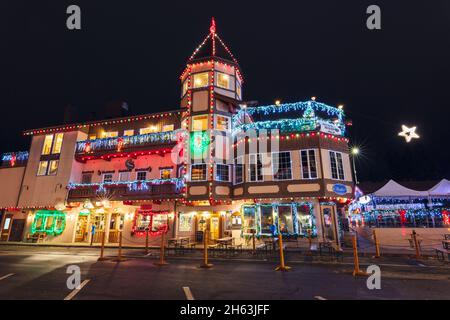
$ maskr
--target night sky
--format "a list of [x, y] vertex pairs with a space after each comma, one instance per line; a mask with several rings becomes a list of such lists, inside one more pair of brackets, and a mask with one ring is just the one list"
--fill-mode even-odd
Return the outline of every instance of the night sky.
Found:
[[[65, 106], [76, 108], [78, 118], [86, 119], [91, 112], [99, 111], [110, 101], [125, 100], [135, 115], [179, 108], [180, 85], [179, 77], [189, 56], [207, 34], [212, 15], [216, 18], [218, 33], [230, 48], [240, 63], [245, 80], [243, 91], [245, 100], [257, 100], [261, 104], [272, 104], [275, 99], [290, 102], [306, 100], [315, 95], [319, 101], [333, 105], [344, 104], [347, 117], [353, 120], [350, 136], [354, 144], [360, 146], [362, 153], [356, 162], [360, 181], [377, 181], [392, 178], [402, 181], [450, 178], [450, 131], [448, 124], [450, 117], [450, 0], [420, 1], [312, 1], [170, 1], [43, 1], [3, 0], [0, 4], [0, 55], [1, 101], [0, 152], [28, 150], [30, 139], [21, 135], [22, 130], [62, 124]], [[82, 31], [71, 31], [66, 28], [66, 7], [71, 4], [80, 5], [82, 12]], [[382, 12], [382, 30], [371, 31], [366, 28], [366, 7], [371, 4], [380, 5]], [[403, 138], [397, 136], [402, 124], [416, 125], [421, 139], [407, 144]]]

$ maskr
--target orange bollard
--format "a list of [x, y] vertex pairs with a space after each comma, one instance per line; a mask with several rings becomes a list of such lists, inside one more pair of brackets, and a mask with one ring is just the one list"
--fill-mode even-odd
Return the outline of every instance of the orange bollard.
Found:
[[375, 258], [379, 258], [381, 256], [380, 253], [380, 249], [379, 244], [376, 233], [376, 232], [375, 228], [373, 231], [373, 235], [375, 246]]
[[165, 234], [164, 229], [161, 235], [161, 239], [160, 256], [160, 261], [156, 263], [155, 264], [155, 265], [162, 266], [166, 265], [169, 263], [164, 259], [165, 251]]
[[207, 245], [208, 247], [208, 242], [207, 235], [209, 230], [205, 229], [205, 231], [203, 237], [204, 250], [203, 255], [203, 264], [199, 266], [201, 267], [199, 268], [212, 268], [213, 266], [213, 264], [208, 263], [208, 250]]
[[101, 249], [100, 256], [98, 260], [98, 261], [102, 261], [107, 260], [104, 256], [104, 250], [105, 242], [106, 232], [103, 232], [102, 238]]
[[354, 268], [353, 275], [354, 277], [359, 276], [365, 276], [369, 275], [367, 273], [360, 270], [359, 263], [358, 251], [357, 246], [357, 242], [356, 235], [354, 235], [352, 239], [353, 245], [354, 263]]
[[291, 267], [285, 265], [284, 254], [282, 238], [282, 235], [280, 231], [279, 234], [279, 242], [280, 260], [280, 265], [274, 269], [277, 271], [287, 271], [291, 269]]

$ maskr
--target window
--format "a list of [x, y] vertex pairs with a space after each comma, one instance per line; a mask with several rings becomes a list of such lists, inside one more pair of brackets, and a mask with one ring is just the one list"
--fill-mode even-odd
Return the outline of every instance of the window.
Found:
[[179, 220], [179, 231], [182, 232], [191, 232], [192, 230], [193, 219], [193, 215], [189, 213], [180, 213]]
[[243, 231], [248, 234], [251, 233], [251, 229], [252, 230], [256, 231], [256, 224], [255, 207], [253, 206], [244, 206], [243, 209]]
[[130, 130], [124, 130], [124, 136], [133, 136], [134, 134], [134, 130], [132, 129], [128, 129]]
[[113, 175], [111, 174], [104, 174], [103, 177], [103, 182], [105, 183], [112, 182], [113, 180]]
[[5, 230], [9, 230], [9, 227], [11, 222], [11, 218], [7, 217], [9, 218], [5, 218], [3, 229]]
[[161, 230], [167, 228], [167, 215], [165, 214], [154, 214], [152, 217], [152, 226], [151, 231], [156, 232]]
[[188, 86], [188, 82], [186, 79], [183, 83], [182, 88], [182, 96], [184, 96], [189, 88]]
[[218, 181], [229, 182], [230, 180], [230, 176], [229, 172], [230, 166], [225, 164], [216, 164], [215, 180]]
[[293, 222], [292, 211], [292, 207], [289, 205], [279, 205], [278, 208], [279, 224], [280, 232], [283, 234], [293, 234], [294, 232]]
[[168, 124], [170, 125], [163, 125], [162, 130], [164, 132], [173, 131], [174, 129], [174, 125], [172, 124]]
[[330, 151], [329, 152], [330, 158], [330, 162], [332, 179], [343, 180], [344, 180], [344, 174], [342, 158], [342, 154], [338, 152]]
[[40, 161], [39, 163], [37, 175], [39, 176], [43, 176], [47, 174], [48, 162], [49, 161]]
[[92, 181], [92, 173], [83, 173], [82, 176], [82, 184], [90, 184]]
[[270, 205], [261, 205], [260, 207], [261, 221], [261, 229], [260, 233], [263, 234], [271, 234], [273, 233], [272, 228], [274, 228], [273, 209], [274, 208]]
[[206, 164], [195, 164], [191, 165], [191, 181], [205, 181], [206, 179]]
[[237, 184], [243, 183], [244, 177], [244, 171], [243, 156], [239, 157], [235, 160], [234, 171], [234, 183]]
[[208, 83], [209, 73], [207, 72], [201, 72], [203, 73], [198, 73], [193, 75], [193, 87], [195, 88], [199, 88], [208, 86], [209, 83]]
[[57, 154], [61, 153], [61, 149], [63, 140], [63, 133], [58, 133], [54, 135], [56, 136], [55, 137], [54, 142], [52, 150], [52, 154]]
[[89, 138], [89, 140], [96, 140], [96, 135], [90, 135]]
[[273, 175], [275, 180], [288, 180], [292, 179], [291, 164], [291, 156], [290, 152], [280, 152], [278, 153], [273, 153], [272, 156], [272, 163]]
[[119, 181], [130, 181], [130, 172], [126, 171], [128, 172], [119, 172]]
[[308, 229], [310, 229], [312, 233], [314, 230], [315, 223], [313, 214], [311, 214], [311, 209], [310, 205], [304, 204], [298, 204], [297, 207], [297, 217], [299, 232], [299, 234], [306, 236], [308, 233]]
[[149, 227], [151, 220], [151, 215], [147, 214], [138, 214], [136, 218], [136, 226], [135, 231], [146, 231], [146, 228], [150, 228]]
[[49, 160], [48, 175], [56, 175], [59, 163], [59, 160], [51, 160], [50, 162]]
[[165, 168], [160, 170], [160, 178], [163, 179], [170, 179], [171, 177], [172, 169], [170, 168]]
[[239, 81], [236, 81], [236, 93], [239, 100], [242, 96], [242, 90], [241, 85]]
[[158, 130], [157, 126], [153, 125], [154, 126], [146, 127], [147, 128], [142, 128], [140, 129], [140, 133], [141, 135], [146, 134], [158, 132], [156, 131]]
[[193, 117], [192, 127], [192, 131], [204, 131], [208, 130], [208, 117], [207, 115], [203, 115], [201, 116], [197, 116]]
[[217, 86], [227, 89], [229, 89], [230, 85], [230, 76], [227, 74], [221, 73], [217, 73]]
[[301, 166], [302, 178], [305, 179], [315, 179], [318, 177], [317, 174], [317, 167], [316, 163], [315, 150], [311, 149], [309, 150], [302, 150], [300, 151], [301, 159]]
[[249, 180], [250, 182], [254, 182], [263, 181], [262, 168], [262, 155], [260, 154], [252, 154], [250, 155], [249, 156]]
[[114, 132], [104, 132], [103, 135], [104, 138], [109, 138], [118, 137], [118, 132], [116, 131]]
[[216, 123], [215, 128], [218, 130], [224, 131], [228, 131], [231, 129], [230, 126], [230, 118], [225, 116], [217, 115], [216, 116]]
[[147, 177], [147, 172], [145, 171], [137, 171], [137, 176], [136, 180], [141, 181], [145, 181]]
[[41, 155], [46, 155], [50, 154], [51, 149], [53, 141], [53, 135], [46, 135], [45, 137]]

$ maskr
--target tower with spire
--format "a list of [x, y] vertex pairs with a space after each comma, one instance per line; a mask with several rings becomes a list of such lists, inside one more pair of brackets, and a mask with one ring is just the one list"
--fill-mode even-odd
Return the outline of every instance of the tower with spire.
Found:
[[214, 18], [212, 18], [208, 34], [188, 59], [186, 67], [181, 76], [181, 106], [185, 111], [182, 118], [182, 124], [188, 133], [185, 145], [185, 155], [187, 187], [187, 197], [212, 204], [219, 199], [230, 199], [232, 188], [232, 168], [228, 153], [232, 145], [231, 137], [232, 123], [232, 116], [237, 110], [242, 99], [242, 89], [243, 79], [238, 62], [228, 47], [218, 34]]

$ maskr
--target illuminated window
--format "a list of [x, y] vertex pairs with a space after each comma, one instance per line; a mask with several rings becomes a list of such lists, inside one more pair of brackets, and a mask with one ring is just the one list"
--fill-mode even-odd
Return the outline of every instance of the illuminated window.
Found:
[[171, 177], [172, 169], [170, 168], [164, 168], [166, 169], [161, 169], [160, 172], [160, 178], [163, 179], [170, 179]]
[[50, 154], [51, 149], [53, 140], [53, 135], [46, 135], [44, 140], [44, 144], [42, 150], [42, 155], [46, 155]]
[[61, 153], [61, 149], [63, 140], [63, 133], [58, 133], [54, 135], [56, 136], [55, 137], [54, 142], [52, 150], [52, 154], [57, 154]]
[[104, 138], [109, 138], [118, 137], [118, 132], [116, 131], [114, 132], [104, 132], [103, 135]]
[[119, 181], [130, 181], [130, 172], [120, 172], [119, 175]]
[[179, 218], [179, 231], [182, 232], [188, 232], [192, 231], [193, 215], [189, 213], [180, 213]]
[[50, 161], [49, 162], [48, 175], [56, 175], [58, 169], [59, 161], [60, 160], [52, 160]]
[[281, 233], [286, 234], [292, 234], [294, 233], [294, 229], [292, 211], [292, 207], [289, 205], [279, 205], [278, 208], [279, 226]]
[[206, 179], [206, 164], [195, 164], [191, 165], [191, 181], [205, 181]]
[[11, 222], [11, 218], [7, 217], [9, 218], [5, 218], [4, 226], [3, 229], [5, 230], [9, 230], [9, 227]]
[[318, 177], [317, 174], [317, 169], [315, 151], [314, 149], [311, 149], [307, 150], [302, 150], [300, 151], [301, 159], [302, 178], [305, 179], [315, 179]]
[[134, 134], [134, 130], [132, 129], [128, 130], [124, 130], [124, 136], [133, 136]]
[[218, 86], [223, 88], [228, 89], [230, 88], [230, 76], [227, 74], [221, 73], [217, 73], [217, 84]]
[[97, 136], [96, 138], [96, 135], [90, 135], [89, 138], [89, 140], [96, 140]]
[[192, 131], [204, 131], [208, 130], [208, 117], [207, 115], [203, 115], [201, 116], [197, 116], [193, 117], [192, 126]]
[[228, 182], [230, 181], [230, 166], [225, 164], [216, 164], [215, 176], [215, 180], [217, 181]]
[[229, 131], [230, 129], [230, 118], [225, 116], [217, 115], [216, 118], [216, 129], [218, 130], [225, 131]]
[[151, 231], [155, 232], [159, 231], [165, 227], [167, 227], [167, 221], [168, 223], [167, 215], [165, 214], [154, 214], [152, 217], [152, 226]]
[[173, 131], [174, 129], [174, 125], [172, 124], [168, 125], [164, 125], [162, 128], [162, 132], [164, 132]]
[[204, 72], [202, 73], [198, 73], [193, 75], [194, 88], [199, 88], [208, 86], [208, 79], [209, 77], [208, 72]]
[[142, 128], [140, 129], [140, 133], [141, 135], [144, 134], [154, 133], [157, 132], [158, 129], [157, 126], [149, 126], [151, 127]]
[[261, 234], [272, 234], [272, 232], [271, 227], [274, 225], [273, 208], [271, 205], [262, 205], [259, 207], [261, 218]]
[[145, 171], [139, 171], [137, 172], [137, 176], [136, 180], [141, 181], [142, 181], [146, 180], [147, 176], [147, 172]]
[[147, 227], [148, 229], [151, 221], [151, 215], [147, 214], [138, 214], [136, 220], [136, 231], [146, 231]]
[[47, 174], [48, 162], [49, 161], [40, 161], [39, 163], [37, 175], [39, 176], [43, 176]]
[[238, 80], [237, 82], [236, 80], [236, 92], [238, 99], [241, 99], [242, 95], [242, 90], [241, 85]]
[[106, 181], [106, 183], [114, 181], [113, 180], [113, 175], [111, 174], [104, 174], [103, 176], [103, 180], [104, 184]]
[[184, 96], [189, 88], [188, 87], [188, 80], [186, 80], [183, 82], [182, 91], [182, 96]]
[[251, 233], [251, 229], [252, 230], [256, 231], [256, 214], [255, 207], [253, 206], [243, 206], [243, 229], [244, 233], [248, 234]]

